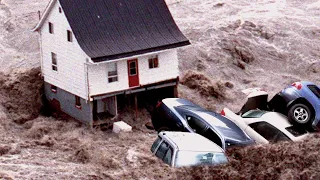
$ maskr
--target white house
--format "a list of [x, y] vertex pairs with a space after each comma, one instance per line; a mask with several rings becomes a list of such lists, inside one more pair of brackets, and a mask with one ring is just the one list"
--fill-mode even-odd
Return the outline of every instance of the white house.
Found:
[[190, 44], [188, 40], [179, 30], [172, 17], [164, 0], [51, 0], [35, 29], [40, 35], [41, 59], [41, 68], [45, 83], [45, 94], [48, 100], [57, 108], [77, 119], [92, 124], [101, 114], [106, 113], [113, 115], [117, 115], [117, 106], [130, 95], [137, 97], [137, 93], [151, 92], [151, 96], [158, 96], [160, 91], [153, 91], [157, 89], [175, 90], [179, 76], [177, 53], [177, 48]]

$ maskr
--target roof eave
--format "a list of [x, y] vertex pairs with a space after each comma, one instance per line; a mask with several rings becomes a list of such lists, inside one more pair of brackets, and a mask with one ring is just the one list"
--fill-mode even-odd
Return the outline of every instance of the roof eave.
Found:
[[47, 6], [44, 12], [44, 13], [41, 18], [37, 25], [32, 29], [33, 32], [38, 31], [42, 26], [44, 22], [48, 16], [50, 12], [54, 6], [57, 1], [58, 0], [51, 0]]
[[157, 51], [161, 51], [171, 49], [178, 48], [184, 46], [192, 44], [190, 43], [189, 40], [185, 41], [169, 45], [165, 45], [165, 46], [158, 47], [142, 50], [131, 52], [118, 54], [105, 56], [99, 57], [97, 57], [91, 58], [94, 63], [97, 63], [107, 61], [124, 58], [132, 56], [141, 55], [139, 54], [144, 54]]

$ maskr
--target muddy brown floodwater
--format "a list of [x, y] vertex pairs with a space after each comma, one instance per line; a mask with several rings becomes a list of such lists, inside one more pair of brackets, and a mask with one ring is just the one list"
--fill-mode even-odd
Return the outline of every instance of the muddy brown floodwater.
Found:
[[[212, 167], [199, 167], [174, 169], [169, 167], [151, 155], [150, 147], [156, 136], [155, 132], [146, 128], [145, 124], [151, 120], [147, 109], [140, 108], [139, 118], [134, 118], [134, 112], [131, 108], [124, 109], [119, 118], [133, 126], [133, 132], [116, 135], [107, 130], [89, 128], [70, 118], [64, 117], [56, 118], [40, 115], [41, 108], [42, 80], [40, 75], [38, 34], [29, 31], [38, 21], [38, 9], [42, 13], [49, 0], [0, 0], [0, 147], [0, 179], [7, 179], [320, 179], [319, 169], [320, 165], [320, 139], [319, 134], [310, 135], [307, 139], [301, 142], [285, 142], [267, 145], [259, 145], [238, 149], [232, 149], [227, 152], [230, 161], [227, 165]], [[228, 107], [235, 111], [239, 110], [246, 99], [240, 90], [252, 87], [261, 87], [269, 92], [270, 97], [294, 81], [307, 80], [320, 84], [320, 1], [314, 0], [299, 1], [295, 0], [263, 0], [257, 1], [241, 0], [237, 1], [229, 0], [222, 1], [212, 0], [166, 0], [171, 12], [179, 27], [193, 44], [178, 51], [181, 82], [179, 89], [179, 95], [212, 110], [219, 111], [224, 107]]]

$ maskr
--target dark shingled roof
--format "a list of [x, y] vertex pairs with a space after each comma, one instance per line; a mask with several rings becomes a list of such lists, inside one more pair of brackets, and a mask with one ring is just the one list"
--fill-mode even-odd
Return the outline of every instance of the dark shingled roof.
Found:
[[187, 38], [181, 32], [175, 23], [164, 0], [60, 0], [60, 3], [75, 36], [82, 49], [95, 62], [99, 62], [136, 55], [144, 53], [178, 47], [190, 44]]

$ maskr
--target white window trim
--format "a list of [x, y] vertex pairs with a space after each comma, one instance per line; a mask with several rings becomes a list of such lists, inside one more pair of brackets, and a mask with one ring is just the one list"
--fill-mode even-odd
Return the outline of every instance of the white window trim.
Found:
[[[157, 55], [156, 56], [152, 56], [148, 58], [148, 65], [149, 69], [154, 69], [159, 68], [159, 59]], [[155, 62], [154, 61], [156, 58], [158, 62], [158, 66], [156, 68], [155, 66]], [[152, 67], [150, 67], [149, 61], [151, 60], [152, 62]]]
[[[116, 75], [109, 75], [109, 71], [110, 72], [108, 67], [110, 66], [107, 67], [107, 71], [108, 83], [112, 83], [117, 82], [119, 81], [118, 72], [118, 66], [117, 62], [111, 62], [115, 64], [116, 68]], [[111, 78], [117, 78], [117, 80], [115, 81], [110, 82], [109, 79]]]
[[[57, 72], [58, 70], [58, 63], [57, 54], [52, 52], [51, 53], [51, 59], [52, 71], [53, 71]], [[55, 55], [55, 58], [56, 64], [53, 63], [53, 55]], [[57, 70], [54, 70], [54, 66], [56, 69]]]

